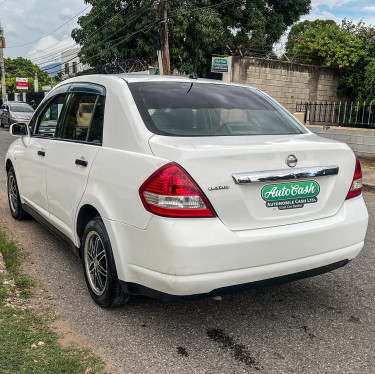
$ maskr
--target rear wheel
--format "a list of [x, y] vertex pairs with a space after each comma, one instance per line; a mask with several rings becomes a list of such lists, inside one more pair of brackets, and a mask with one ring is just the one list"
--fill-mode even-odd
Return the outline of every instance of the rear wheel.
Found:
[[14, 170], [12, 166], [7, 173], [7, 186], [8, 200], [11, 213], [13, 217], [17, 220], [23, 220], [29, 217], [28, 213], [22, 208], [22, 206], [19, 194], [17, 182]]
[[107, 308], [120, 306], [129, 301], [130, 295], [123, 291], [119, 282], [111, 246], [109, 238], [103, 222], [99, 217], [94, 217], [87, 225], [84, 231], [82, 243], [82, 255], [85, 278], [90, 294], [93, 299], [99, 306]]

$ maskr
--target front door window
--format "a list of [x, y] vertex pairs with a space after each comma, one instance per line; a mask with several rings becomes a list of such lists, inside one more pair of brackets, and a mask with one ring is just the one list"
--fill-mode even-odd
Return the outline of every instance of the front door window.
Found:
[[60, 118], [64, 104], [66, 96], [66, 94], [62, 94], [55, 97], [44, 110], [41, 115], [39, 125], [34, 134], [44, 135], [48, 135], [53, 136], [55, 133], [59, 118]]

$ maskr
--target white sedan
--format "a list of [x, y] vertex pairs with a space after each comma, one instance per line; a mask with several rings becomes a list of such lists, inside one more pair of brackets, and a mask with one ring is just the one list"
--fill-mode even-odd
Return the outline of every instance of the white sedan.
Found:
[[346, 144], [316, 136], [267, 95], [255, 88], [222, 82], [179, 77], [128, 75], [94, 75], [74, 78], [61, 83], [46, 96], [28, 125], [20, 123], [12, 125], [11, 133], [19, 138], [10, 146], [5, 160], [10, 211], [14, 219], [23, 219], [30, 214], [63, 238], [81, 256], [88, 289], [95, 302], [104, 307], [122, 305], [134, 293], [166, 299], [185, 299], [218, 295], [255, 287], [299, 279], [333, 270], [346, 264], [361, 252], [367, 228], [368, 213], [363, 199], [360, 162]]

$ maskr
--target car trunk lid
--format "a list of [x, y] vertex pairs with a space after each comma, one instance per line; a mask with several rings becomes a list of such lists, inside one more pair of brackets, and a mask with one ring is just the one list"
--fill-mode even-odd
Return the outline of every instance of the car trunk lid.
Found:
[[[231, 230], [244, 230], [271, 227], [325, 218], [336, 214], [342, 205], [352, 182], [355, 165], [355, 156], [346, 144], [337, 142], [308, 133], [297, 135], [237, 136], [224, 137], [176, 137], [153, 135], [149, 141], [151, 149], [155, 156], [178, 163], [187, 171], [200, 187], [211, 203], [221, 221]], [[289, 167], [286, 162], [288, 158], [292, 165], [294, 156], [298, 161], [294, 167]]]

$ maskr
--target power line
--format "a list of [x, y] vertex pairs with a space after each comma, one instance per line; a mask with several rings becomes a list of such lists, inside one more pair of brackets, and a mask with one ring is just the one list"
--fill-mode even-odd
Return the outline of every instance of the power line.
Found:
[[[134, 32], [124, 37], [120, 37], [110, 42], [115, 43], [102, 50], [98, 53], [86, 59], [86, 63], [93, 59], [101, 56], [105, 53], [123, 43], [136, 34], [141, 32], [145, 32], [152, 28], [159, 20], [154, 20], [156, 21], [150, 23], [140, 30]], [[252, 48], [245, 49], [255, 57], [267, 58], [272, 51], [271, 47], [262, 45], [263, 46], [252, 46]], [[186, 13], [192, 13], [201, 11], [203, 9], [214, 8], [226, 5], [232, 3], [240, 2], [240, 0], [225, 0], [221, 2], [221, 3], [209, 6], [193, 9]], [[130, 24], [139, 18], [146, 11], [151, 8], [144, 8], [143, 12], [138, 12], [137, 16], [129, 21], [128, 23], [113, 33], [105, 39], [101, 41], [100, 45], [101, 44], [120, 32]], [[41, 69], [44, 71], [51, 70], [59, 66], [60, 64], [55, 65], [46, 69]], [[64, 63], [68, 63], [79, 56], [77, 54]], [[87, 50], [97, 47], [99, 45], [95, 45], [88, 48]], [[148, 5], [152, 5], [155, 3], [153, 1]], [[178, 16], [174, 14], [171, 18]]]
[[[214, 8], [226, 5], [232, 3], [238, 2], [241, 0], [225, 0], [220, 3], [212, 5], [211, 6], [201, 7], [197, 9], [193, 9], [187, 12], [188, 14], [196, 12], [205, 9]], [[49, 62], [53, 62], [58, 57], [56, 54], [57, 50], [50, 55], [42, 57], [42, 62], [36, 62], [39, 64], [45, 64]], [[93, 34], [97, 35], [99, 31], [112, 21], [119, 13], [117, 13], [113, 16], [96, 30], [92, 33], [87, 36], [86, 39], [87, 41]], [[112, 38], [112, 37], [120, 32], [130, 24], [128, 23], [120, 28], [100, 42], [103, 43]], [[137, 17], [133, 21], [139, 18], [143, 13], [149, 9], [154, 5], [154, 1], [152, 1], [144, 7], [143, 12], [138, 12]], [[134, 5], [134, 0], [130, 1], [126, 7], [121, 10], [120, 14], [130, 7]], [[86, 25], [104, 11], [103, 9], [101, 12], [92, 19], [87, 21]], [[69, 48], [74, 46], [78, 44], [72, 44], [67, 47]], [[64, 47], [61, 51], [65, 50]], [[78, 56], [77, 54], [74, 58]], [[117, 46], [118, 44], [114, 45]]]
[[[117, 13], [113, 16], [106, 22], [93, 32], [86, 37], [86, 40], [93, 36], [95, 33], [95, 35], [109, 23], [119, 14], [126, 10], [129, 6], [134, 5], [134, 0], [132, 0], [132, 1], [128, 3], [126, 7], [121, 10], [120, 13]], [[85, 25], [89, 24], [91, 22], [97, 17], [104, 11], [104, 9], [101, 11], [96, 15], [92, 18], [86, 21], [84, 24]], [[40, 58], [44, 59], [43, 60], [43, 64], [50, 62], [52, 62], [59, 56], [55, 56], [53, 59], [45, 60], [44, 57], [50, 56], [48, 55], [47, 55]], [[73, 43], [61, 49], [60, 52], [64, 51], [68, 48], [75, 46], [79, 46], [78, 45], [77, 43]], [[53, 56], [59, 51], [55, 51], [50, 55]], [[114, 34], [118, 32], [118, 29], [116, 32], [109, 36], [109, 38], [113, 36]], [[56, 45], [60, 43], [61, 42], [54, 44]], [[40, 64], [42, 63], [38, 62], [36, 63]], [[104, 8], [107, 9], [108, 7]], [[102, 41], [103, 42], [106, 40]], [[43, 52], [38, 52], [41, 53]]]
[[60, 29], [72, 20], [78, 16], [90, 7], [92, 5], [90, 5], [88, 6], [78, 13], [63, 24], [57, 28], [41, 37], [33, 41], [20, 45], [13, 46], [9, 47], [7, 47], [8, 49], [13, 48], [17, 48], [29, 45], [34, 43], [42, 39], [47, 36], [51, 35], [52, 34]]
[[7, 1], [9, 0], [5, 0], [1, 2], [0, 5], [0, 6], [6, 2]]
[[56, 62], [56, 60], [62, 59], [61, 58], [61, 53], [67, 51], [74, 50], [74, 49], [79, 47], [79, 45], [77, 44], [72, 44], [68, 46], [67, 46], [60, 50], [56, 50], [53, 54], [43, 57], [41, 57], [37, 59], [33, 59], [33, 63], [39, 65], [47, 65], [45, 64]]
[[[107, 48], [102, 50], [97, 54], [86, 59], [88, 60], [88, 61], [100, 56], [105, 52], [106, 52], [123, 43], [135, 35], [141, 32], [145, 32], [152, 28], [157, 22], [158, 21], [153, 21], [147, 25], [143, 27], [143, 28], [128, 35], [124, 38], [121, 37], [122, 40], [119, 41], [115, 44]], [[43, 71], [51, 70], [52, 69], [59, 66], [59, 63], [58, 65], [45, 69], [40, 69]], [[79, 55], [77, 53], [77, 55], [73, 57], [69, 60], [64, 63], [68, 63], [74, 59]], [[59, 70], [61, 71], [65, 70], [63, 68]], [[115, 40], [119, 40], [121, 38], [119, 38]]]
[[[145, 11], [150, 10], [149, 5], [153, 5], [153, 0], [145, 7], [141, 13], [139, 10], [131, 14], [131, 17], [136, 16], [130, 20], [124, 26], [117, 30], [106, 38], [107, 39], [102, 40], [100, 44], [104, 43], [106, 41], [128, 26], [133, 22], [135, 21], [145, 13]], [[121, 40], [120, 42], [113, 45], [101, 51], [101, 53], [97, 55], [91, 57], [88, 59], [91, 59], [98, 56], [122, 43]], [[111, 42], [115, 42], [119, 40], [119, 39], [123, 39], [124, 42], [125, 41], [131, 36], [135, 34], [134, 33], [124, 38], [124, 40], [122, 36], [121, 37], [114, 40]], [[77, 54], [67, 61], [64, 63], [67, 63], [78, 57], [78, 54]], [[86, 50], [90, 50], [98, 46], [94, 45], [90, 47]], [[125, 10], [130, 6], [130, 2], [127, 7], [123, 9]], [[143, 29], [140, 30], [135, 33], [137, 33], [143, 31]], [[49, 70], [55, 68], [51, 67], [47, 69]], [[151, 23], [153, 24], [158, 21], [155, 21]], [[95, 33], [93, 33], [88, 36], [91, 36]], [[54, 67], [56, 67], [60, 65], [58, 64]], [[148, 27], [148, 25], [144, 28], [144, 29]], [[104, 27], [105, 23], [104, 25], [100, 28]], [[131, 2], [133, 3], [134, 0]], [[114, 17], [110, 18], [113, 19]]]
[[[220, 7], [231, 3], [236, 3], [237, 1], [240, 5], [242, 2], [241, 0], [225, 0], [221, 2], [221, 3], [203, 7], [197, 8], [192, 9], [188, 11], [185, 12], [188, 14], [198, 12], [203, 10], [208, 9]], [[171, 16], [173, 17], [169, 17], [167, 18], [171, 18], [178, 15], [176, 14], [174, 15]], [[173, 12], [172, 13], [173, 15]]]
[[[41, 54], [46, 53], [45, 55], [36, 58], [38, 59], [47, 57], [50, 55], [54, 54], [59, 50], [57, 49], [53, 52], [47, 53], [47, 48], [48, 49], [52, 49], [55, 46], [59, 44], [65, 42], [63, 41], [70, 37], [70, 35], [67, 35], [60, 41], [52, 45], [45, 48], [46, 49], [41, 50], [31, 53], [28, 56], [29, 59], [34, 58], [31, 56], [35, 56]], [[61, 50], [61, 51], [70, 46], [75, 44], [77, 43], [74, 43], [63, 47]], [[63, 46], [58, 47], [59, 48]]]
[[[117, 34], [130, 24], [129, 23], [125, 25], [106, 38], [107, 39], [102, 40], [103, 43], [109, 39], [113, 36]], [[100, 30], [114, 18], [119, 14], [115, 14], [108, 22], [100, 27], [95, 33]], [[143, 15], [146, 10], [149, 10], [146, 7], [142, 13], [138, 13], [138, 16], [134, 19], [138, 19], [141, 15]], [[124, 9], [125, 10], [130, 6], [130, 2], [127, 7], [123, 9], [120, 13], [122, 13]], [[134, 5], [134, 0], [132, 0], [132, 5]], [[94, 34], [93, 32], [92, 34], [90, 34], [88, 38]], [[152, 0], [150, 5], [154, 4]]]
[[[85, 20], [83, 24], [86, 25], [93, 21], [96, 18], [106, 10], [110, 5], [111, 4], [107, 4], [101, 11], [92, 18], [91, 19]], [[67, 36], [57, 43], [54, 44], [48, 47], [49, 49], [61, 43], [71, 35], [67, 35]], [[29, 55], [29, 56], [38, 55], [36, 54], [41, 54], [45, 51], [40, 51], [42, 52], [36, 52], [34, 53]], [[104, 3], [107, 0], [103, 0]], [[117, 0], [113, 0], [111, 1], [115, 1]], [[77, 45], [76, 42], [75, 45]], [[105, 24], [102, 26], [103, 27]], [[42, 56], [45, 57], [47, 56]], [[55, 53], [54, 51], [53, 53]]]

